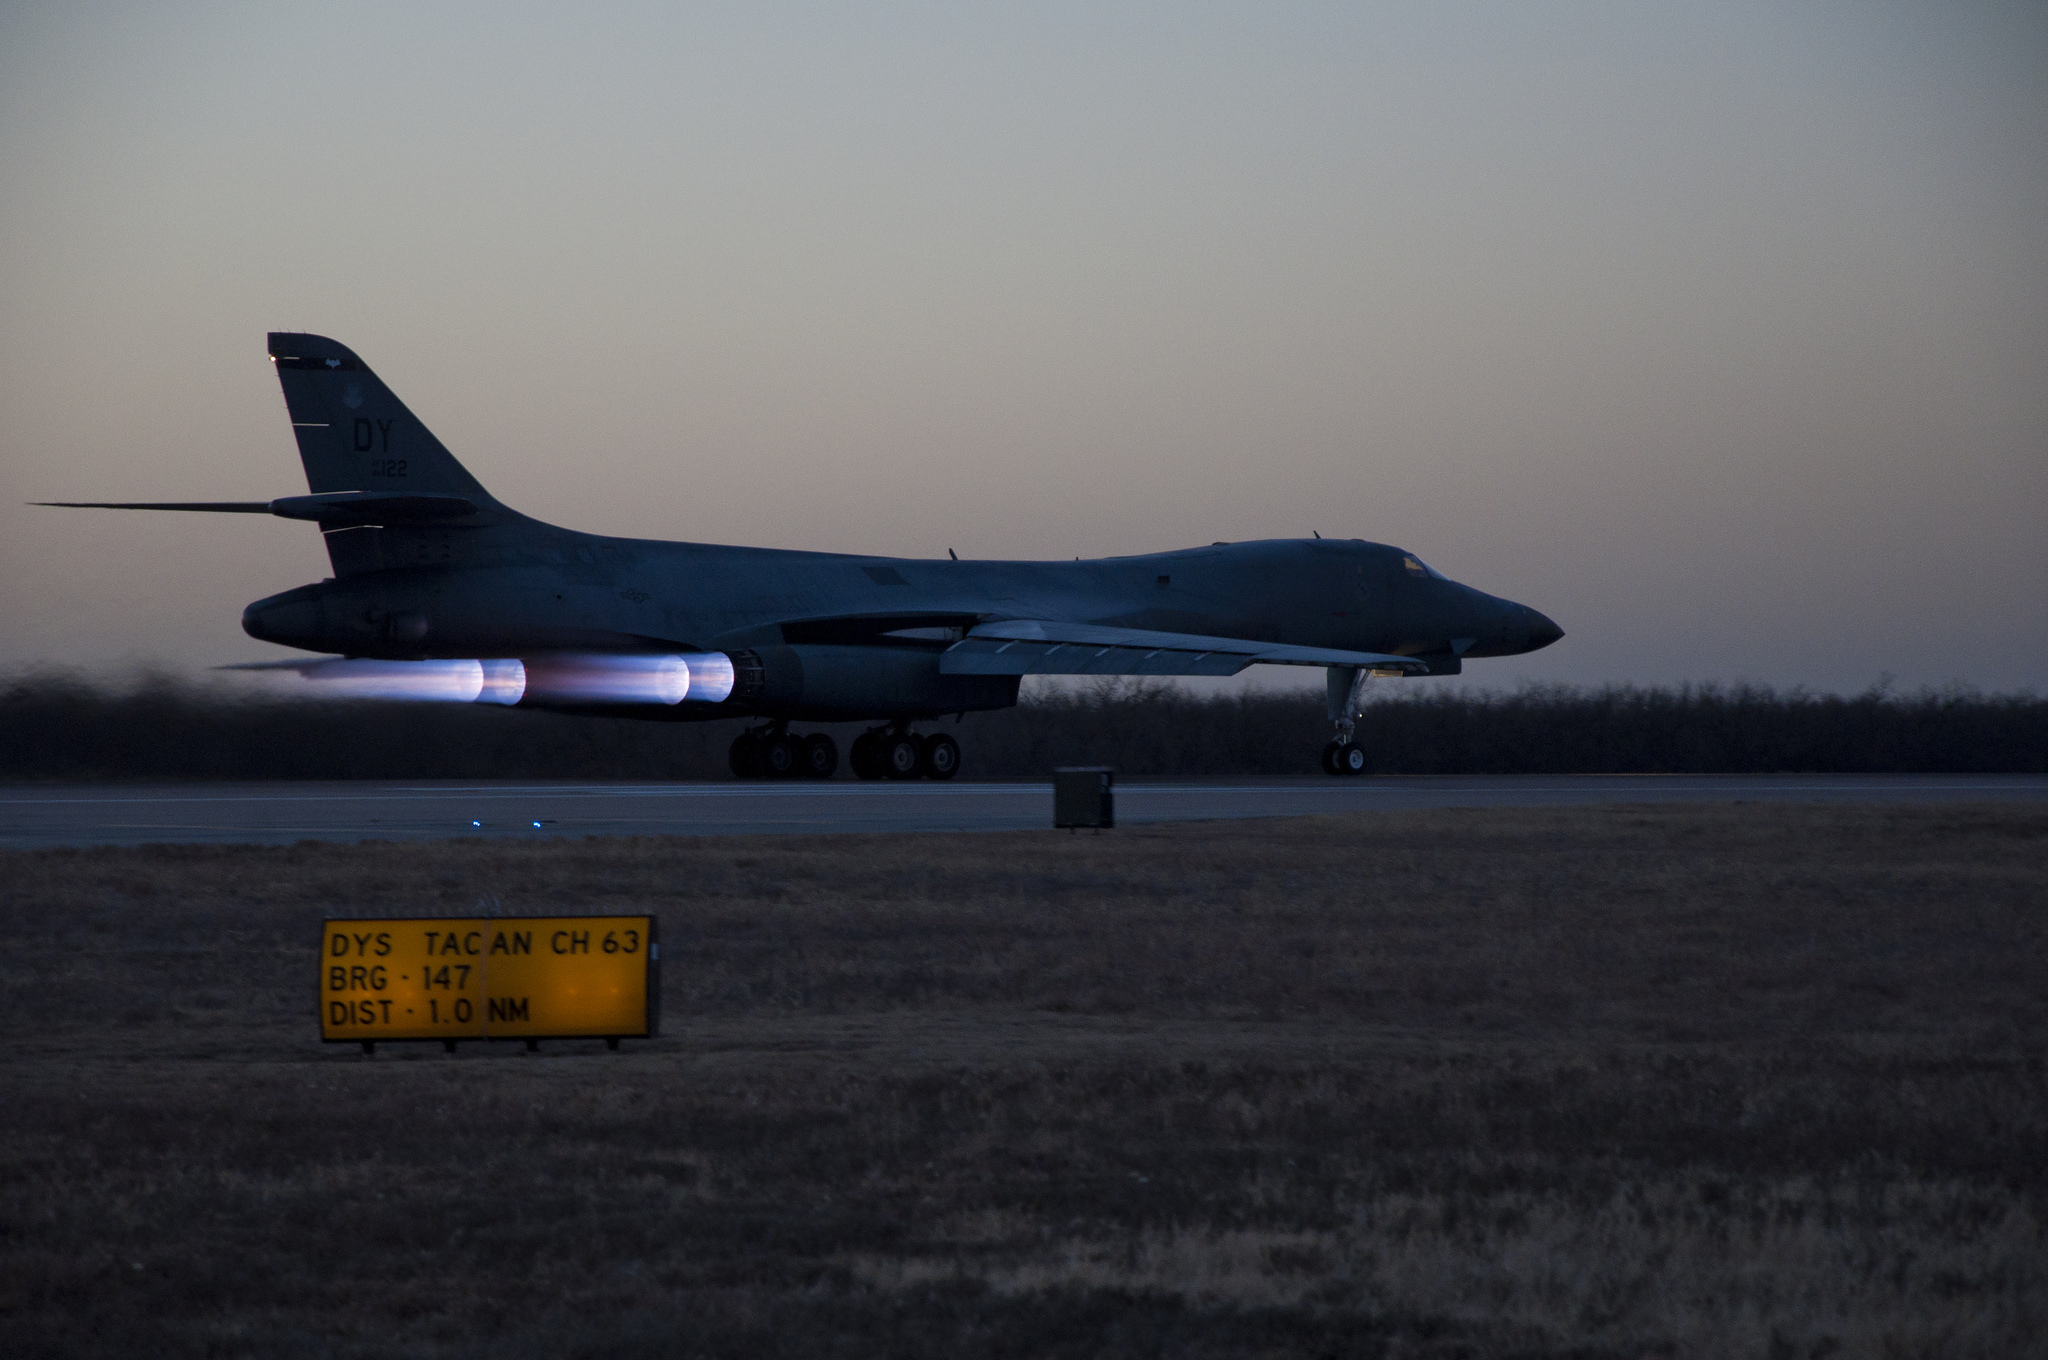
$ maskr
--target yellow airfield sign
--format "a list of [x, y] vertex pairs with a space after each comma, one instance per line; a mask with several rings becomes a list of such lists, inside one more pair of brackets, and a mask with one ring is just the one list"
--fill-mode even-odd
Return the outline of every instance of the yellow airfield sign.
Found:
[[322, 935], [320, 999], [322, 1038], [328, 1041], [511, 1039], [649, 1037], [658, 1031], [658, 919], [651, 916], [604, 917], [464, 918], [328, 920]]

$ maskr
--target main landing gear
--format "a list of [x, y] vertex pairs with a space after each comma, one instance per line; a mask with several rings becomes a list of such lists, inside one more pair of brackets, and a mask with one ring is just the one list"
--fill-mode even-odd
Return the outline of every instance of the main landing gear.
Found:
[[785, 723], [778, 722], [743, 732], [734, 739], [729, 751], [729, 766], [735, 778], [794, 778], [829, 779], [837, 770], [839, 763], [838, 747], [829, 735], [820, 732], [798, 737], [787, 732]]
[[865, 780], [881, 779], [906, 780], [921, 778], [944, 780], [952, 778], [960, 767], [960, 748], [953, 738], [942, 733], [934, 733], [921, 738], [901, 722], [871, 729], [855, 739], [851, 746], [849, 764], [856, 776]]
[[[920, 737], [902, 724], [892, 724], [866, 731], [851, 744], [849, 764], [856, 775], [863, 780], [950, 779], [958, 772], [961, 757], [958, 742], [942, 732]], [[744, 731], [734, 739], [729, 752], [729, 766], [736, 779], [785, 778], [830, 779], [839, 767], [839, 750], [831, 737], [821, 732], [803, 736], [788, 733], [783, 721]]]

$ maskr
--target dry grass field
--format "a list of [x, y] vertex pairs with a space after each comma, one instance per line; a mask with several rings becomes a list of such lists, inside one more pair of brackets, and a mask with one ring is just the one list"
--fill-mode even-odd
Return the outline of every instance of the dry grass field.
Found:
[[[613, 1356], [2020, 1356], [2048, 1341], [2048, 807], [1671, 806], [1443, 812], [1067, 833], [57, 851], [0, 855], [0, 1351], [8, 1355]], [[463, 1049], [388, 1045], [374, 1058], [317, 1043], [313, 1000], [320, 917], [472, 911], [488, 895], [504, 914], [652, 910], [664, 923], [664, 1032], [657, 1041]]]

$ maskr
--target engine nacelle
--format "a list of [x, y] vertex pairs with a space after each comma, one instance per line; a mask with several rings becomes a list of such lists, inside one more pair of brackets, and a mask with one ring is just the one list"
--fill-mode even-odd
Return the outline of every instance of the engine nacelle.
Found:
[[732, 703], [756, 712], [811, 721], [848, 721], [887, 717], [926, 718], [952, 712], [1005, 708], [1016, 704], [1020, 678], [1012, 676], [945, 675], [939, 671], [939, 651], [927, 648], [872, 645], [797, 644], [765, 646], [732, 653], [735, 676]]
[[387, 585], [371, 591], [331, 582], [298, 588], [251, 603], [244, 610], [242, 622], [245, 633], [260, 640], [310, 650], [398, 658], [417, 654], [431, 645], [431, 601], [423, 590]]
[[590, 611], [535, 602], [559, 599], [555, 593], [518, 588], [484, 588], [475, 578], [425, 574], [376, 573], [304, 586], [250, 603], [243, 612], [243, 630], [256, 639], [307, 650], [395, 660], [462, 656], [508, 656], [546, 653], [629, 654], [647, 645], [647, 638], [590, 621]]
[[[495, 622], [434, 593], [425, 582], [363, 579], [308, 585], [251, 603], [243, 613], [243, 630], [256, 639], [306, 650], [398, 663], [461, 655], [518, 659], [484, 663], [478, 696], [485, 701], [684, 721], [737, 713], [828, 722], [889, 718], [925, 718], [952, 712], [1005, 708], [1016, 704], [1019, 677], [941, 674], [939, 648], [911, 645], [796, 643], [722, 652], [645, 653], [647, 640], [566, 623], [538, 625], [511, 619]], [[396, 686], [390, 697], [410, 697], [408, 673], [356, 669], [346, 673], [365, 694]]]

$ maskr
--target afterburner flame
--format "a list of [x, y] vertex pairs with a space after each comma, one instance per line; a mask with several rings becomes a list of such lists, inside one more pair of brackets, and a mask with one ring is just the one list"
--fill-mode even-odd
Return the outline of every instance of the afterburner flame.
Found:
[[693, 653], [685, 655], [550, 654], [522, 659], [388, 661], [364, 659], [337, 659], [292, 667], [326, 697], [443, 702], [477, 702], [509, 706], [526, 702], [567, 705], [718, 703], [732, 695], [735, 679], [733, 663], [724, 653]]
[[297, 668], [299, 674], [319, 688], [325, 697], [341, 698], [475, 703], [485, 690], [485, 663], [471, 660], [386, 661], [366, 659], [341, 659], [310, 664]]
[[525, 693], [527, 682], [525, 666], [518, 659], [482, 661], [483, 683], [478, 702], [511, 706], [520, 703]]
[[689, 693], [692, 678], [689, 664], [678, 655], [555, 654], [525, 659], [527, 700], [545, 703], [578, 704], [677, 704]]
[[683, 658], [689, 669], [689, 687], [686, 697], [690, 702], [722, 703], [731, 695], [735, 682], [734, 666], [729, 656], [722, 652], [685, 654]]

